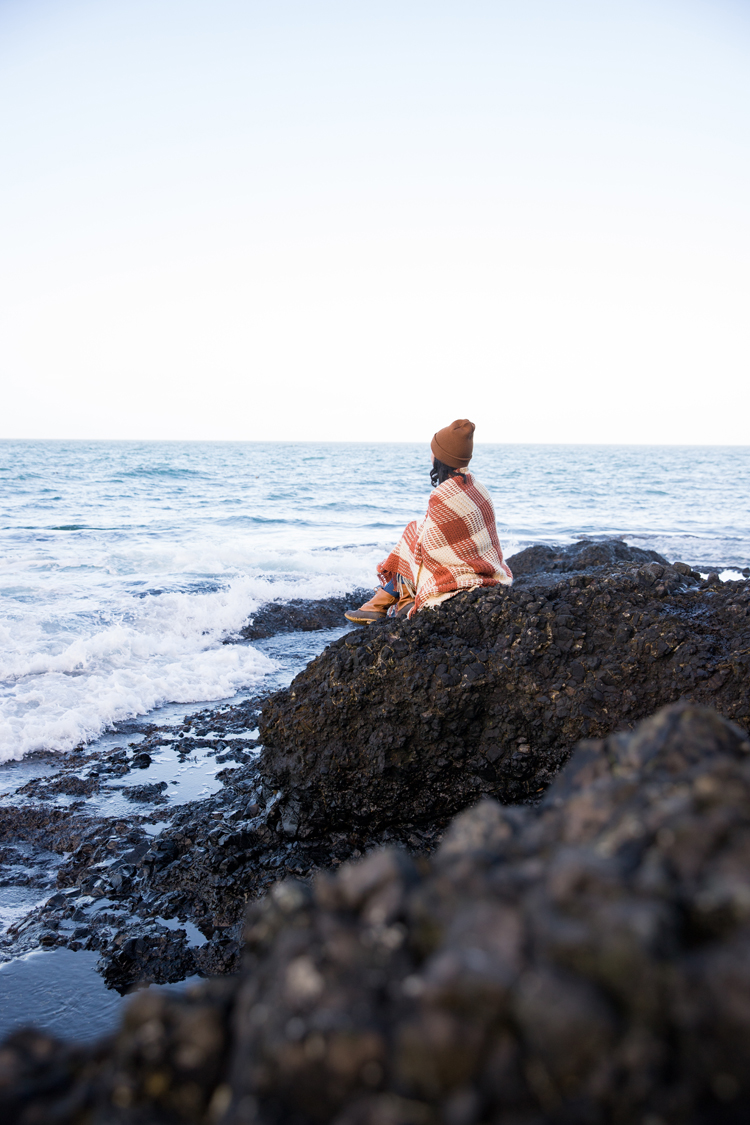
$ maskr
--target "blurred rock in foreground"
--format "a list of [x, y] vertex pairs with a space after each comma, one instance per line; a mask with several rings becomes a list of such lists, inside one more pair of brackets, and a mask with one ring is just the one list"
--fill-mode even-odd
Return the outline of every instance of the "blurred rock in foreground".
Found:
[[75, 1048], [32, 1032], [20, 1032], [0, 1046], [0, 1108], [5, 1122], [75, 1125], [170, 1123], [293, 1125], [538, 1125], [550, 1123], [701, 1125], [747, 1121], [750, 1116], [750, 740], [745, 732], [709, 710], [682, 704], [665, 708], [630, 732], [580, 744], [539, 809], [504, 807], [487, 798], [455, 820], [435, 856], [415, 862], [396, 848], [379, 850], [309, 885], [288, 879], [248, 910], [244, 970], [236, 977], [207, 982], [187, 996], [137, 995], [116, 1038], [91, 1049]]

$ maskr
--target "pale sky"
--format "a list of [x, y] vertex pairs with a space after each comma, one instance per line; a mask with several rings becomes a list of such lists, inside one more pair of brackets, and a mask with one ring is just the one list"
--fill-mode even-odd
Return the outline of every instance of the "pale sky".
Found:
[[479, 441], [750, 443], [750, 9], [737, 0], [80, 0], [0, 0], [0, 438], [163, 438], [420, 441], [457, 416], [474, 419]]

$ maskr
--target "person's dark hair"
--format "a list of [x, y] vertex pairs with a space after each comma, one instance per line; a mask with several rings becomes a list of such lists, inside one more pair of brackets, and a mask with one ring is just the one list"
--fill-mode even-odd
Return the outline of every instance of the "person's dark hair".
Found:
[[430, 477], [433, 488], [454, 476], [460, 476], [465, 484], [466, 478], [457, 468], [446, 465], [435, 457], [433, 466], [430, 472]]

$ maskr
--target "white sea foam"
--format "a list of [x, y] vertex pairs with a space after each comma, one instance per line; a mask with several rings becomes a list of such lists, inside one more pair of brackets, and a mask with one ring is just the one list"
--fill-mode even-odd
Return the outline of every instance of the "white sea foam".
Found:
[[[243, 627], [260, 606], [272, 600], [336, 596], [372, 577], [375, 561], [383, 555], [383, 549], [357, 546], [332, 551], [253, 544], [235, 537], [188, 545], [163, 541], [152, 548], [140, 543], [128, 550], [86, 552], [63, 545], [55, 564], [38, 553], [28, 553], [16, 570], [15, 597], [1, 601], [4, 619], [0, 621], [0, 762], [18, 758], [35, 749], [66, 750], [95, 738], [118, 721], [144, 715], [167, 702], [213, 701], [259, 684], [277, 665], [252, 647], [222, 644]], [[199, 589], [144, 593], [138, 587], [180, 583], [185, 578]], [[207, 584], [222, 583], [219, 589], [200, 590]]]
[[[6, 559], [4, 581], [15, 595], [0, 603], [0, 762], [19, 758], [33, 749], [66, 750], [95, 738], [116, 722], [146, 714], [167, 702], [215, 701], [259, 684], [277, 665], [252, 647], [222, 644], [244, 626], [260, 606], [272, 600], [317, 599], [340, 595], [356, 586], [373, 581], [375, 564], [384, 552], [382, 547], [355, 545], [331, 550], [289, 545], [284, 548], [233, 534], [177, 543], [165, 537], [155, 543], [116, 544], [108, 553], [105, 544], [90, 552], [63, 539], [54, 552], [26, 552], [12, 564]], [[181, 584], [194, 589], [158, 591], [161, 586]], [[200, 586], [220, 584], [219, 589], [201, 590]], [[143, 592], [149, 584], [156, 592]]]
[[722, 582], [737, 581], [741, 581], [744, 579], [744, 575], [740, 571], [733, 569], [726, 569], [719, 572], [719, 577]]
[[239, 580], [218, 591], [200, 594], [170, 593], [131, 600], [127, 614], [120, 603], [121, 620], [96, 625], [101, 614], [78, 615], [79, 636], [71, 636], [71, 619], [51, 631], [49, 621], [24, 619], [0, 627], [0, 679], [3, 685], [0, 731], [0, 761], [18, 758], [32, 749], [51, 748], [65, 750], [95, 737], [117, 721], [145, 714], [164, 703], [222, 699], [242, 688], [257, 685], [276, 665], [251, 646], [225, 645], [220, 642], [227, 633], [239, 629], [258, 604], [246, 582]]

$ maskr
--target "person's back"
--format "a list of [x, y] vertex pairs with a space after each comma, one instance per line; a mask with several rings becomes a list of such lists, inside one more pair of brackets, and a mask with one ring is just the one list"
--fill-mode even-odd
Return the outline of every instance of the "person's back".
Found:
[[353, 623], [371, 623], [390, 615], [412, 615], [425, 607], [434, 606], [461, 591], [477, 586], [492, 586], [512, 583], [512, 573], [505, 562], [497, 533], [494, 509], [489, 493], [467, 470], [473, 453], [474, 423], [461, 418], [434, 435], [431, 445], [433, 463], [430, 476], [435, 490], [430, 498], [425, 519], [418, 526], [415, 520], [408, 524], [397, 546], [377, 569], [381, 584], [371, 600], [359, 609], [344, 614]]

